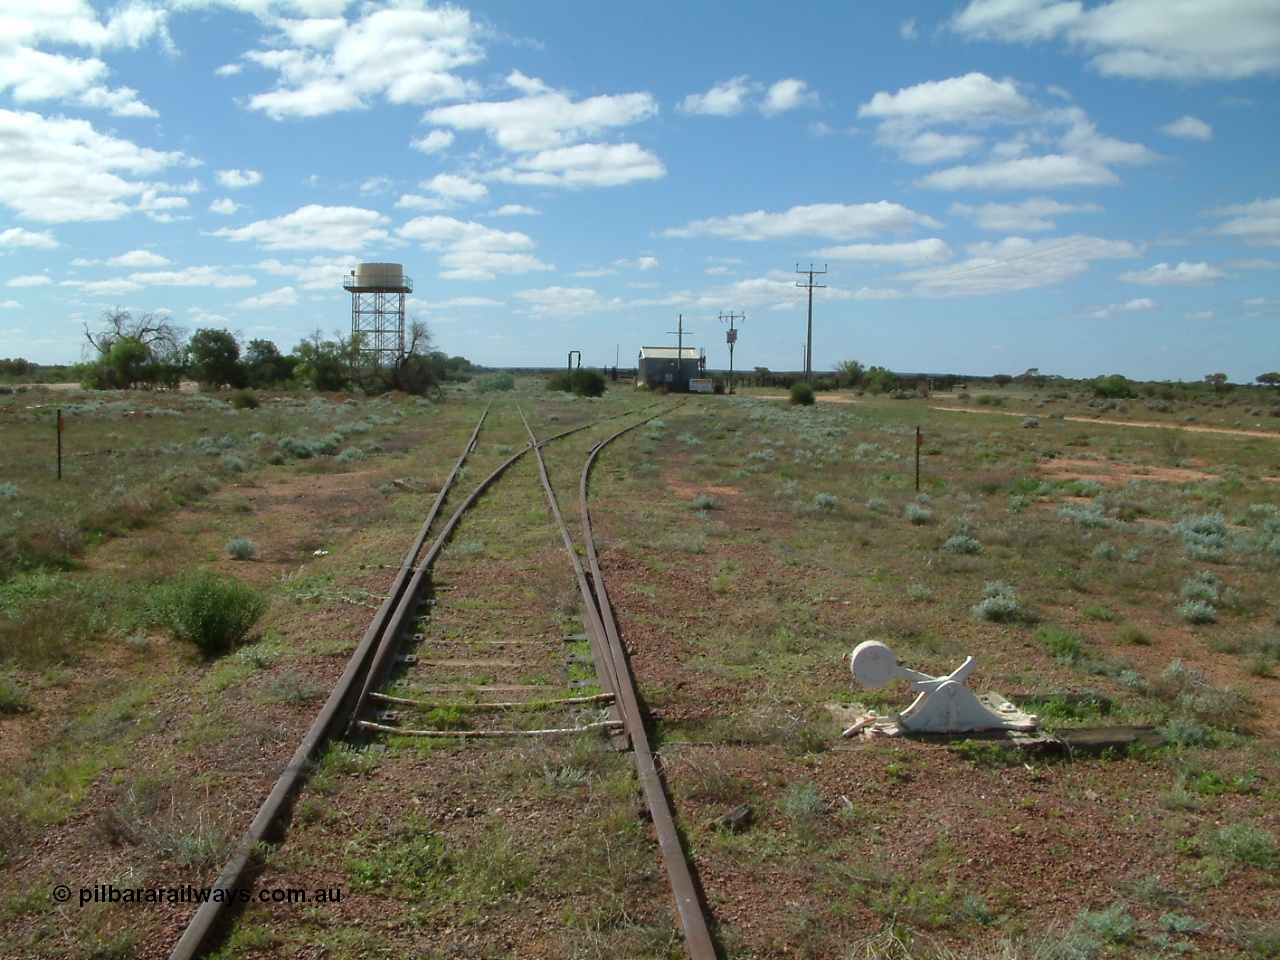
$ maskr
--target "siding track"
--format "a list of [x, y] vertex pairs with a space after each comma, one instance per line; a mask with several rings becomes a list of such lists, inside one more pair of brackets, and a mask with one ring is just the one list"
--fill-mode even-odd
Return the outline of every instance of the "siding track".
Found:
[[[226, 890], [243, 886], [261, 844], [275, 835], [326, 744], [340, 737], [373, 750], [381, 738], [423, 738], [440, 745], [583, 736], [586, 730], [611, 738], [614, 748], [632, 751], [640, 790], [653, 826], [688, 955], [694, 960], [714, 960], [717, 954], [703, 903], [679, 838], [671, 804], [650, 746], [642, 707], [598, 563], [589, 514], [589, 477], [597, 457], [612, 440], [674, 408], [666, 403], [576, 425], [540, 440], [517, 403], [501, 401], [486, 408], [425, 518], [388, 592], [335, 688], [214, 885]], [[511, 551], [502, 532], [534, 555], [515, 567], [517, 583], [504, 583], [504, 597], [519, 589], [538, 602], [518, 612], [486, 601], [486, 553], [503, 551], [511, 577]], [[171, 953], [171, 960], [200, 957], [228, 927], [230, 903], [208, 902], [199, 908]], [[577, 482], [579, 531], [575, 542], [555, 490]], [[456, 491], [476, 463], [502, 458], [461, 500]], [[561, 589], [566, 558], [578, 590], [576, 603]], [[480, 441], [491, 434], [499, 438], [486, 454]], [[564, 548], [559, 558], [549, 548], [556, 537]], [[517, 448], [517, 420], [528, 440]], [[444, 507], [456, 500], [458, 504], [441, 524]], [[503, 496], [490, 495], [500, 481]], [[540, 483], [543, 503], [532, 492]]]

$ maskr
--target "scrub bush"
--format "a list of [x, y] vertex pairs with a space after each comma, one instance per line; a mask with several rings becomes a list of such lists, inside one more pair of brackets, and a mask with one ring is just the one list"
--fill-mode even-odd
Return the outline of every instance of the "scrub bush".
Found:
[[791, 386], [789, 401], [792, 406], [799, 405], [807, 406], [812, 405], [815, 401], [815, 394], [813, 388], [809, 383], [802, 381], [798, 381]]
[[246, 637], [264, 613], [267, 605], [266, 597], [253, 587], [232, 577], [224, 577], [208, 571], [200, 571], [195, 573], [183, 574], [159, 586], [152, 595], [151, 611], [153, 620], [168, 631], [174, 639], [191, 644], [206, 658], [216, 657], [227, 652]]

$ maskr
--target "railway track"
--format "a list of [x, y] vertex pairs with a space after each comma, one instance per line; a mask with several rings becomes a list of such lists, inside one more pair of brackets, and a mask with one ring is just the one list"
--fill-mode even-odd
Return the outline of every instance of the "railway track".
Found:
[[[234, 890], [256, 866], [260, 845], [278, 835], [311, 770], [330, 741], [343, 740], [367, 750], [411, 739], [460, 750], [547, 738], [599, 736], [633, 757], [636, 781], [654, 831], [681, 935], [691, 960], [712, 960], [717, 955], [708, 918], [679, 838], [670, 801], [650, 745], [642, 707], [599, 566], [589, 510], [589, 481], [595, 461], [612, 440], [672, 409], [669, 404], [581, 422], [556, 432], [549, 421], [540, 439], [520, 405], [504, 401], [487, 407], [425, 516], [382, 604], [335, 687], [214, 886]], [[171, 953], [171, 960], [200, 957], [227, 929], [231, 900], [202, 904]], [[537, 601], [519, 614], [488, 602], [493, 586], [484, 575], [488, 551], [509, 553], [507, 540], [518, 541], [534, 555], [504, 568], [506, 596], [521, 592]], [[463, 496], [459, 491], [481, 464], [492, 469]], [[562, 509], [563, 491], [577, 487], [577, 501]], [[520, 496], [494, 497], [497, 485]], [[565, 514], [577, 514], [576, 534]]]

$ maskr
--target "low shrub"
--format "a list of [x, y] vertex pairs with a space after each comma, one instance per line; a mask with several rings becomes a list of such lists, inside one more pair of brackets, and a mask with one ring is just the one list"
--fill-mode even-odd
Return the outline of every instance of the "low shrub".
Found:
[[478, 391], [482, 393], [489, 392], [505, 392], [513, 390], [515, 386], [515, 382], [511, 373], [506, 371], [500, 371], [480, 379], [477, 386]]
[[1185, 601], [1177, 606], [1176, 612], [1185, 622], [1193, 624], [1204, 624], [1216, 622], [1217, 616], [1216, 609], [1209, 603], [1200, 599], [1194, 599]]
[[225, 551], [230, 558], [237, 560], [248, 560], [256, 556], [257, 550], [256, 544], [252, 540], [245, 538], [234, 538], [226, 544]]
[[602, 397], [605, 392], [607, 384], [605, 376], [600, 370], [593, 368], [576, 368], [569, 378], [569, 388], [573, 394], [582, 397]]
[[32, 708], [20, 687], [14, 681], [0, 675], [0, 715], [22, 713], [29, 712]]
[[151, 614], [154, 621], [168, 631], [173, 638], [196, 647], [205, 658], [212, 658], [225, 653], [245, 639], [266, 610], [266, 597], [253, 587], [233, 577], [224, 577], [206, 570], [178, 576], [157, 587], [152, 595]]
[[970, 610], [978, 618], [994, 622], [1008, 623], [1013, 622], [1028, 622], [1034, 619], [1031, 613], [1018, 602], [1014, 589], [1010, 586], [1000, 582], [988, 582], [983, 589], [984, 599]]
[[813, 387], [808, 383], [804, 381], [798, 381], [791, 386], [790, 390], [789, 401], [792, 406], [800, 405], [805, 406], [811, 406], [815, 401], [815, 393]]
[[229, 399], [233, 408], [238, 409], [255, 409], [259, 407], [260, 403], [259, 398], [252, 390], [242, 389], [232, 393]]
[[943, 543], [942, 548], [945, 551], [958, 554], [977, 554], [981, 552], [982, 548], [980, 541], [970, 535], [958, 534], [951, 537]]
[[932, 518], [932, 511], [921, 504], [914, 502], [906, 504], [903, 512], [906, 519], [912, 523], [918, 525], [923, 525], [929, 523]]

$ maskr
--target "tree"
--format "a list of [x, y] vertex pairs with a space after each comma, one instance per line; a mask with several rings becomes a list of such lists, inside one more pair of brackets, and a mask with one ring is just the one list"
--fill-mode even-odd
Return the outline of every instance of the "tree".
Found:
[[203, 385], [215, 388], [222, 387], [243, 387], [247, 380], [245, 371], [240, 362], [240, 347], [234, 335], [223, 329], [202, 328], [196, 330], [190, 339], [187, 348], [193, 377]]
[[185, 365], [182, 343], [183, 330], [167, 318], [150, 312], [135, 319], [131, 312], [118, 308], [102, 312], [100, 331], [94, 332], [85, 323], [86, 353], [91, 356], [85, 372], [84, 385], [90, 389], [126, 389], [140, 387], [158, 387], [177, 388]]
[[274, 342], [263, 339], [250, 340], [244, 354], [242, 362], [248, 385], [257, 388], [277, 386], [293, 379], [295, 369], [300, 361], [298, 357], [282, 355]]
[[1009, 385], [1014, 379], [1011, 375], [1005, 374], [997, 374], [991, 378], [993, 383], [998, 387], [1003, 388]]
[[894, 391], [900, 386], [900, 380], [898, 376], [882, 366], [872, 366], [864, 378], [864, 384], [867, 391], [873, 394], [880, 394]]
[[1221, 372], [1217, 372], [1205, 376], [1204, 381], [1215, 394], [1219, 394], [1228, 392], [1233, 388], [1228, 382], [1227, 374]]
[[866, 371], [864, 365], [856, 360], [844, 360], [836, 364], [834, 368], [840, 378], [847, 381], [849, 387], [854, 388], [861, 383]]
[[352, 384], [354, 366], [351, 362], [351, 341], [344, 340], [339, 334], [337, 341], [326, 340], [318, 328], [295, 347], [293, 352], [298, 361], [296, 368], [297, 376], [314, 390], [329, 392], [343, 390]]
[[1256, 378], [1257, 382], [1273, 388], [1280, 389], [1280, 372], [1269, 372], [1258, 375]]
[[1107, 376], [1099, 377], [1093, 381], [1093, 389], [1097, 397], [1108, 399], [1132, 399], [1135, 395], [1131, 384], [1123, 375], [1115, 374]]

